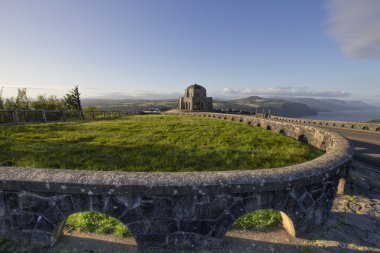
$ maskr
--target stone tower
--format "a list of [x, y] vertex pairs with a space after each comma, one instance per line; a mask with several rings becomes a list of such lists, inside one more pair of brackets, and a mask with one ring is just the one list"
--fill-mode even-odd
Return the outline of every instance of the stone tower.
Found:
[[179, 102], [178, 109], [182, 110], [195, 111], [213, 111], [213, 106], [212, 97], [207, 97], [205, 88], [197, 84], [193, 84], [193, 85], [188, 86], [185, 90], [184, 96], [179, 98]]

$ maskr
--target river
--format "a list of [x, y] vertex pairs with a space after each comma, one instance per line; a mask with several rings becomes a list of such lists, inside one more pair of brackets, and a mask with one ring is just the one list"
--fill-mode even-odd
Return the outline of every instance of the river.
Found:
[[349, 121], [355, 122], [366, 121], [376, 119], [380, 119], [380, 108], [377, 108], [373, 109], [364, 109], [360, 110], [344, 111], [323, 112], [319, 112], [317, 116], [307, 116], [301, 118], [328, 120]]

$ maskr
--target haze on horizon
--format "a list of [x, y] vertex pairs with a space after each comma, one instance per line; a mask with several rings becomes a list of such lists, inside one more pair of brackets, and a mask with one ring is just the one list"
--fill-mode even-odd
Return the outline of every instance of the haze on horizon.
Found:
[[79, 85], [83, 97], [96, 97], [113, 98], [129, 96], [141, 98], [173, 98], [179, 96], [188, 85], [196, 82], [206, 87], [210, 96], [222, 98], [235, 98], [253, 95], [266, 96], [282, 96], [351, 99], [361, 99], [367, 102], [380, 102], [380, 0], [287, 1], [199, 0], [188, 1], [180, 0], [127, 0], [102, 1], [48, 0], [0, 0], [0, 88], [3, 87], [3, 96], [15, 96], [18, 87], [26, 87], [30, 96], [41, 94], [53, 94], [61, 96], [75, 85]]

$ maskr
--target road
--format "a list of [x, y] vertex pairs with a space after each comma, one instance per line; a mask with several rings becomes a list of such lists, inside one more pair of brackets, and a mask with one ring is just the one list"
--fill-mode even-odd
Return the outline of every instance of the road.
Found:
[[350, 129], [345, 129], [333, 127], [322, 127], [338, 133], [342, 135], [352, 142], [355, 146], [356, 154], [359, 159], [361, 158], [374, 163], [380, 168], [380, 132], [372, 132], [360, 130]]

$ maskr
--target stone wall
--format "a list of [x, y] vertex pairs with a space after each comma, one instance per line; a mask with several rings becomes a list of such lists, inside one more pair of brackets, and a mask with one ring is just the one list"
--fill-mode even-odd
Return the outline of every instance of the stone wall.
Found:
[[368, 131], [380, 131], [380, 123], [354, 122], [335, 121], [323, 120], [306, 119], [294, 118], [289, 118], [285, 117], [271, 116], [272, 121], [273, 120], [277, 120], [281, 121], [298, 123], [314, 125], [319, 126], [335, 127], [344, 128], [354, 129]]
[[244, 116], [209, 113], [193, 113], [189, 115], [225, 119], [264, 128], [300, 140], [327, 151], [324, 155], [312, 161], [282, 168], [240, 171], [163, 173], [80, 171], [45, 169], [31, 169], [4, 167], [0, 168], [0, 233], [23, 241], [42, 246], [51, 246], [59, 239], [65, 219], [72, 213], [87, 211], [101, 212], [118, 219], [128, 226], [140, 248], [184, 249], [209, 248], [219, 247], [226, 232], [236, 219], [249, 212], [261, 209], [272, 208], [281, 211], [284, 227], [291, 235], [296, 236], [312, 229], [325, 221], [330, 211], [335, 194], [341, 192], [354, 151], [347, 140], [336, 134], [316, 127]]

